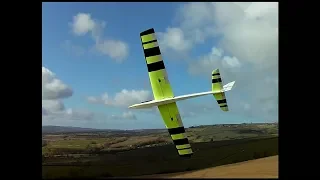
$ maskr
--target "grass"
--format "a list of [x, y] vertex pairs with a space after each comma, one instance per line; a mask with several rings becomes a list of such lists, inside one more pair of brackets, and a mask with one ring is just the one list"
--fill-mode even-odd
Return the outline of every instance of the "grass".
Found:
[[[224, 125], [202, 126], [186, 129], [187, 135], [191, 143], [194, 154], [191, 159], [183, 159], [179, 157], [170, 137], [166, 130], [158, 130], [135, 132], [113, 132], [71, 133], [50, 135], [50, 134], [43, 135], [44, 144], [42, 148], [43, 158], [43, 178], [49, 179], [56, 178], [79, 178], [125, 176], [134, 176], [166, 173], [200, 169], [210, 167], [249, 160], [278, 154], [278, 126], [275, 124], [243, 124], [241, 125]], [[139, 147], [149, 147], [147, 148], [137, 148]], [[54, 156], [56, 155], [65, 155], [63, 156]]]
[[[103, 154], [86, 158], [80, 159], [71, 163], [62, 158], [51, 158], [51, 164], [43, 165], [43, 178], [49, 179], [56, 178], [70, 178], [89, 177], [93, 178], [100, 177], [116, 177], [137, 176], [151, 174], [157, 174], [193, 170], [244, 161], [278, 154], [278, 140], [277, 136], [272, 138], [263, 138], [231, 140], [225, 141], [209, 142], [193, 143], [192, 147], [195, 153], [190, 159], [184, 159], [179, 157], [174, 146], [172, 145], [167, 145], [155, 147], [137, 149], [114, 153]], [[50, 162], [48, 158], [46, 162]]]
[[60, 148], [64, 147], [77, 148], [86, 148], [87, 146], [93, 144], [91, 145], [103, 144], [110, 139], [106, 138], [96, 138], [94, 139], [77, 139], [65, 140], [55, 141], [49, 144], [48, 146], [51, 147], [56, 147]]

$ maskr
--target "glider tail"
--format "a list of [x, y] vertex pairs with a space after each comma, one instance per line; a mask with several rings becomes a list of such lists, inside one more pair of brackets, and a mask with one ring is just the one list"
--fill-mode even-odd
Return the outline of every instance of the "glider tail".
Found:
[[225, 91], [227, 91], [231, 90], [234, 83], [234, 82], [229, 83], [224, 86], [223, 87], [222, 80], [220, 74], [219, 69], [216, 69], [212, 71], [212, 91], [217, 93], [213, 93], [213, 95], [221, 109], [221, 110], [225, 111], [229, 111], [228, 106], [225, 94]]

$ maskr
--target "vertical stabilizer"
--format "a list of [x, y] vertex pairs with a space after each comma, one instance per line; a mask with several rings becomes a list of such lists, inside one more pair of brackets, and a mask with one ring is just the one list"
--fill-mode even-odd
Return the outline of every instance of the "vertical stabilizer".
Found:
[[[221, 91], [223, 90], [223, 86], [221, 76], [219, 70], [220, 69], [216, 69], [212, 71], [212, 91]], [[213, 95], [221, 109], [221, 110], [225, 111], [228, 111], [228, 107], [226, 97], [224, 92], [220, 92], [222, 93], [214, 93]]]

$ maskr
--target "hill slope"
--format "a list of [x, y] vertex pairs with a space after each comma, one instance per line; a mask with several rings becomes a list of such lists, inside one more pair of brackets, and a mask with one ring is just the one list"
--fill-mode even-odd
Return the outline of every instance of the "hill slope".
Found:
[[139, 176], [145, 178], [278, 178], [278, 155], [269, 157], [253, 160], [232, 164], [225, 165], [216, 167], [193, 171], [177, 173], [163, 174], [159, 175], [155, 175]]

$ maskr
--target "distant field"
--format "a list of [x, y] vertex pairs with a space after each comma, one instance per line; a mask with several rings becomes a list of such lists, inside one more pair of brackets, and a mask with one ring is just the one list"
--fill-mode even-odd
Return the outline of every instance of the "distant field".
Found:
[[170, 137], [167, 130], [118, 131], [110, 132], [92, 132], [43, 134], [43, 146], [42, 148], [43, 160], [42, 164], [43, 178], [75, 178], [118, 177], [125, 177], [155, 174], [161, 174], [194, 170], [217, 166], [271, 156], [278, 154], [278, 126], [275, 124], [244, 124], [240, 125], [222, 125], [193, 127], [186, 129], [187, 135], [190, 140], [194, 154], [190, 159], [183, 159], [179, 157]]
[[[53, 135], [49, 134], [43, 135], [43, 140], [45, 144], [42, 149], [42, 153], [46, 156], [50, 155], [73, 154], [83, 154], [88, 153], [92, 154], [94, 152], [99, 153], [104, 151], [133, 149], [140, 147], [145, 147], [163, 145], [172, 143], [170, 136], [166, 130], [156, 130], [154, 131], [144, 131], [131, 133], [129, 132], [106, 133], [102, 132], [97, 132], [58, 134]], [[204, 126], [189, 128], [186, 130], [190, 143], [201, 142], [206, 142], [237, 139], [250, 138], [256, 138], [277, 136], [278, 132], [278, 128], [276, 124], [243, 124], [239, 125], [224, 125]]]

